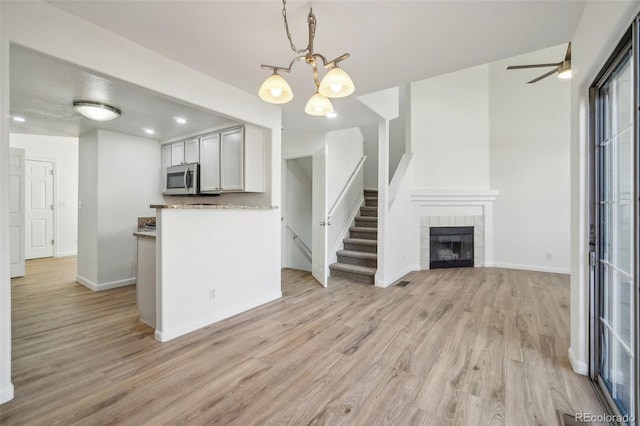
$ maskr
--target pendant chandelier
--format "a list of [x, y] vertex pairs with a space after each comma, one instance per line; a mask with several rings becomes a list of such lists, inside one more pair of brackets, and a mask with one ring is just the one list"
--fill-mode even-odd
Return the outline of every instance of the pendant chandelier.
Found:
[[[273, 74], [262, 83], [258, 93], [260, 98], [267, 102], [275, 104], [284, 104], [293, 99], [293, 93], [290, 86], [279, 72], [290, 72], [293, 65], [298, 61], [302, 59], [311, 66], [316, 87], [316, 92], [309, 100], [305, 107], [305, 112], [310, 115], [317, 116], [325, 116], [335, 111], [329, 98], [338, 98], [345, 97], [353, 93], [355, 87], [349, 75], [339, 67], [339, 63], [347, 59], [350, 55], [346, 53], [330, 61], [320, 54], [313, 51], [313, 44], [316, 28], [316, 19], [311, 7], [307, 18], [309, 39], [307, 47], [303, 49], [297, 49], [292, 40], [288, 25], [286, 10], [286, 0], [282, 0], [283, 6], [282, 11], [286, 33], [290, 43], [291, 49], [297, 54], [301, 54], [292, 60], [288, 67], [282, 67], [262, 64], [262, 69], [273, 70]], [[318, 59], [322, 62], [323, 67], [329, 70], [320, 82], [318, 72]]]

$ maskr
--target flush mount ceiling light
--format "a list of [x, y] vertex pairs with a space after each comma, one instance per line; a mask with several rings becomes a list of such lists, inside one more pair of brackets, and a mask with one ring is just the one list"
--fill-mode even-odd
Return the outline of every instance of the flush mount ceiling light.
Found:
[[[316, 92], [307, 103], [305, 109], [305, 113], [316, 116], [323, 116], [334, 111], [333, 106], [329, 98], [339, 98], [347, 96], [354, 92], [355, 88], [353, 82], [347, 73], [339, 67], [339, 63], [347, 59], [350, 55], [346, 53], [330, 61], [320, 54], [313, 51], [313, 45], [316, 29], [316, 19], [311, 8], [307, 17], [309, 39], [307, 47], [303, 49], [297, 49], [292, 40], [288, 25], [286, 10], [286, 0], [282, 0], [283, 6], [282, 12], [287, 37], [290, 43], [291, 49], [297, 54], [301, 54], [292, 60], [288, 68], [262, 64], [262, 69], [271, 69], [274, 73], [263, 82], [258, 92], [260, 98], [267, 102], [275, 104], [283, 104], [293, 99], [293, 93], [289, 85], [279, 72], [290, 72], [293, 65], [298, 61], [302, 59], [311, 66], [316, 87]], [[329, 70], [320, 82], [318, 72], [318, 59], [322, 62], [323, 67]]]
[[109, 121], [119, 117], [121, 114], [121, 110], [110, 105], [99, 102], [81, 100], [73, 101], [73, 109], [85, 117], [97, 121]]

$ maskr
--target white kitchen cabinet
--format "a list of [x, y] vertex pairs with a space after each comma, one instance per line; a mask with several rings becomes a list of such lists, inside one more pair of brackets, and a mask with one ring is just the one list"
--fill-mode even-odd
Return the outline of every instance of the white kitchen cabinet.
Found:
[[215, 133], [200, 137], [200, 192], [221, 192], [220, 177], [220, 133]]
[[184, 150], [185, 145], [183, 141], [178, 142], [170, 143], [171, 151], [171, 166], [183, 164], [185, 157], [185, 148]]
[[225, 191], [242, 191], [244, 187], [244, 128], [236, 128], [222, 132], [221, 137], [221, 188]]
[[265, 131], [257, 127], [247, 125], [224, 130], [200, 137], [200, 187], [202, 193], [237, 192], [265, 192]]
[[141, 321], [155, 328], [156, 322], [156, 239], [147, 237], [138, 236], [137, 241], [137, 278], [136, 282], [137, 304]]
[[171, 166], [171, 145], [166, 144], [161, 147], [161, 166], [162, 188], [162, 192], [166, 191], [167, 180], [167, 176], [166, 172], [167, 168]]
[[195, 137], [197, 138], [187, 139], [189, 140], [184, 141], [184, 162], [189, 163], [195, 163], [199, 162], [200, 158], [199, 151], [199, 138]]

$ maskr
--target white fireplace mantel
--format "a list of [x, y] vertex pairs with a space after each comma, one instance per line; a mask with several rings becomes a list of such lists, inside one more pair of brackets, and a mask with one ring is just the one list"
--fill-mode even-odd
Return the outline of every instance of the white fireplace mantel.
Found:
[[484, 249], [484, 266], [493, 266], [493, 203], [500, 193], [496, 190], [454, 190], [415, 188], [411, 192], [411, 198], [418, 225], [421, 217], [440, 217], [449, 216], [453, 217], [472, 216], [481, 216], [484, 230], [484, 239], [483, 243]]

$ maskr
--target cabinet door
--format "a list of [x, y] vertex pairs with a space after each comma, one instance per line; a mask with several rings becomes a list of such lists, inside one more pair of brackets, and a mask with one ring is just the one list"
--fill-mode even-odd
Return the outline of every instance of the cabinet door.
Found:
[[171, 144], [171, 165], [179, 165], [183, 163], [184, 161], [184, 142], [180, 141], [182, 142], [176, 142]]
[[167, 168], [171, 166], [171, 145], [163, 145], [161, 149], [161, 166], [162, 188], [162, 192], [166, 191]]
[[184, 143], [184, 161], [187, 163], [195, 163], [199, 162], [199, 141], [198, 137], [193, 139], [187, 140]]
[[236, 128], [222, 133], [221, 144], [221, 184], [222, 190], [229, 191], [239, 191], [243, 190], [243, 181], [244, 147], [243, 128]]
[[200, 138], [200, 192], [219, 192], [221, 188], [220, 183], [220, 133], [207, 135]]

